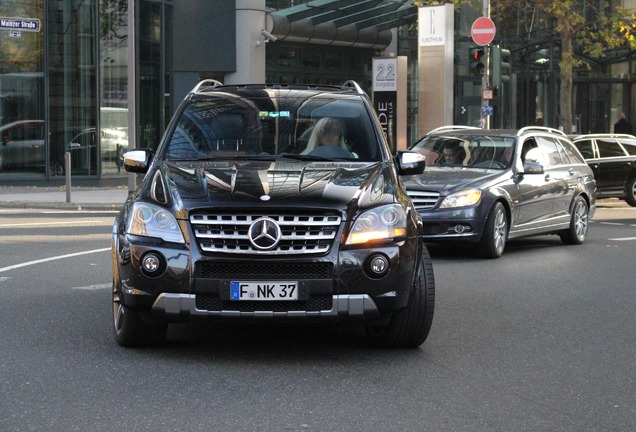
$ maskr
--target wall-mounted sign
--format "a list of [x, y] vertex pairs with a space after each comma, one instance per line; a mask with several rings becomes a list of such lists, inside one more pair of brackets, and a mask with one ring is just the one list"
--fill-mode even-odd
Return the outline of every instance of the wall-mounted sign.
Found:
[[4, 17], [0, 17], [0, 30], [9, 30], [14, 32], [27, 31], [36, 32], [40, 32], [41, 28], [41, 24], [39, 19], [29, 18]]

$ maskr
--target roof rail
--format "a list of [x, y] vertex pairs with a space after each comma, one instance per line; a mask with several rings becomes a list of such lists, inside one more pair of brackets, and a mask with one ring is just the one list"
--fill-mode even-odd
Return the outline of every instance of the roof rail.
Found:
[[584, 138], [620, 138], [635, 139], [636, 137], [635, 135], [622, 133], [596, 133], [592, 134], [581, 134], [575, 135], [573, 139]]
[[529, 131], [539, 131], [557, 134], [566, 137], [568, 136], [562, 131], [558, 129], [548, 127], [538, 126], [528, 126], [522, 128], [518, 130], [517, 136], [518, 136]]
[[481, 129], [481, 128], [473, 126], [459, 125], [447, 125], [439, 127], [438, 127], [428, 132], [428, 134], [435, 133], [457, 130], [471, 129], [474, 130]]
[[359, 85], [356, 81], [352, 80], [346, 80], [342, 86], [342, 90], [349, 89], [354, 89], [358, 94], [362, 95], [366, 95], [366, 94]]
[[203, 87], [216, 87], [221, 86], [224, 84], [214, 79], [206, 79], [201, 81], [192, 89], [190, 93], [196, 93]]

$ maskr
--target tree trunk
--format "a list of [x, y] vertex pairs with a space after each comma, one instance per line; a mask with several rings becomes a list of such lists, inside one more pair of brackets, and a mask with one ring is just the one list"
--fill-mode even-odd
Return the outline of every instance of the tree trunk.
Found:
[[[581, 131], [572, 131], [572, 125], [573, 119], [572, 104], [573, 68], [574, 61], [572, 35], [570, 29], [566, 22], [560, 25], [561, 30], [560, 34], [561, 38], [561, 60], [559, 64], [560, 70], [560, 92], [559, 99], [560, 103], [559, 126], [561, 126], [566, 134], [570, 134], [574, 132], [578, 133]], [[567, 19], [563, 17], [558, 20]]]

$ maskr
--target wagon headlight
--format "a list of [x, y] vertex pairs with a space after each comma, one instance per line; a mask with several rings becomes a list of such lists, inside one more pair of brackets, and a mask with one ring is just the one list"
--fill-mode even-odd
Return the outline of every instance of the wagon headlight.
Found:
[[452, 194], [445, 198], [441, 204], [439, 208], [448, 208], [465, 207], [474, 205], [479, 202], [481, 197], [482, 191], [478, 189], [471, 189]]
[[405, 237], [406, 233], [406, 214], [403, 208], [398, 204], [391, 204], [369, 210], [361, 214], [356, 220], [346, 241], [346, 244], [362, 244], [370, 241], [392, 239]]
[[149, 237], [159, 238], [169, 242], [182, 243], [186, 243], [176, 219], [170, 212], [163, 208], [151, 204], [141, 203], [134, 203], [132, 209], [128, 222], [127, 233], [134, 235]]

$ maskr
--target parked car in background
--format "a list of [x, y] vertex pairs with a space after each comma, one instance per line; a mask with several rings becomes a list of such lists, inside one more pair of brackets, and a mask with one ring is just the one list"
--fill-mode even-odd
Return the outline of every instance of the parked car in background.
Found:
[[541, 234], [558, 234], [565, 244], [582, 244], [586, 238], [589, 220], [596, 210], [596, 185], [592, 171], [571, 141], [561, 131], [543, 127], [526, 127], [519, 130], [489, 130], [452, 126], [433, 131], [410, 148], [427, 157], [427, 167], [424, 173], [404, 178], [407, 190], [423, 220], [423, 236], [426, 242], [474, 244], [482, 256], [490, 258], [501, 257], [508, 239]]
[[157, 150], [132, 150], [124, 154], [125, 170], [146, 174], [136, 193], [131, 195], [114, 221], [112, 244], [113, 291], [112, 296], [114, 335], [120, 345], [131, 346], [163, 342], [169, 323], [198, 319], [269, 321], [361, 321], [372, 344], [390, 347], [416, 347], [426, 340], [432, 323], [434, 307], [434, 280], [430, 256], [420, 236], [422, 222], [399, 177], [423, 172], [425, 159], [412, 151], [392, 155], [368, 97], [354, 81], [340, 87], [297, 85], [224, 85], [207, 79], [192, 90], [180, 105]]
[[624, 200], [631, 206], [636, 206], [636, 136], [625, 134], [588, 134], [574, 137], [573, 141], [593, 171], [596, 180], [599, 198], [619, 198]]
[[0, 126], [0, 170], [7, 170], [26, 167], [43, 167], [45, 155], [44, 152], [45, 147], [44, 134], [44, 120], [19, 120]]

